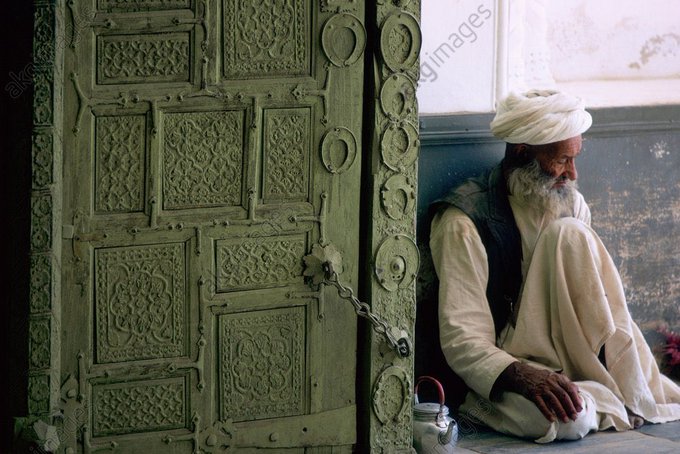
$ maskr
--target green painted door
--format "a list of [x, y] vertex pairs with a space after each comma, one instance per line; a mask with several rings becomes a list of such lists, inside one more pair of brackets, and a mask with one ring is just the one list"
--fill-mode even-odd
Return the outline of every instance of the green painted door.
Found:
[[362, 0], [76, 0], [67, 2], [64, 50], [63, 253], [61, 259], [61, 357], [62, 403], [67, 421], [63, 448], [152, 453], [269, 449], [276, 452], [349, 452], [356, 439], [356, 315], [331, 289], [313, 289], [304, 282], [302, 258], [317, 244], [332, 244], [343, 254], [343, 282], [356, 287], [358, 270], [364, 32]]

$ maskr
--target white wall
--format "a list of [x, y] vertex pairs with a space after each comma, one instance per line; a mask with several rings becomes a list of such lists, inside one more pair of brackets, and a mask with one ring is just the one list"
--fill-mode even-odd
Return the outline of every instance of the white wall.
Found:
[[551, 51], [551, 66], [554, 77], [559, 81], [569, 81], [589, 79], [638, 79], [680, 77], [680, 0], [648, 0], [588, 1], [575, 1], [546, 1], [547, 19], [549, 23], [548, 40]]
[[584, 97], [589, 107], [680, 103], [680, 0], [598, 0], [433, 0], [422, 2], [423, 44], [421, 54], [421, 75], [418, 92], [421, 114], [436, 114], [492, 111], [496, 97], [514, 89], [521, 90], [538, 86], [553, 86]]
[[423, 44], [421, 52], [421, 75], [418, 88], [419, 108], [421, 113], [442, 113], [466, 111], [473, 112], [486, 112], [493, 106], [494, 94], [494, 42], [496, 9], [495, 0], [424, 0], [421, 5], [421, 26], [423, 34]]

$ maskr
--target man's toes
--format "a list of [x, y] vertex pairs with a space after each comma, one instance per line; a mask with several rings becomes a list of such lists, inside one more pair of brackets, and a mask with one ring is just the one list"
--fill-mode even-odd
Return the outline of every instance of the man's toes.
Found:
[[635, 415], [628, 415], [630, 424], [634, 429], [638, 429], [643, 426], [645, 421], [642, 417]]

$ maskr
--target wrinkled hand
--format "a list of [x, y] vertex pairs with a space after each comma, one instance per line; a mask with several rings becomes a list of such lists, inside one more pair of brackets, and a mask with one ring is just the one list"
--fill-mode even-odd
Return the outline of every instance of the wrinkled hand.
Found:
[[534, 403], [545, 417], [552, 423], [557, 418], [565, 423], [570, 420], [575, 420], [582, 409], [582, 404], [578, 392], [578, 387], [563, 374], [533, 367], [516, 361], [506, 368], [499, 378], [501, 390], [519, 393]]

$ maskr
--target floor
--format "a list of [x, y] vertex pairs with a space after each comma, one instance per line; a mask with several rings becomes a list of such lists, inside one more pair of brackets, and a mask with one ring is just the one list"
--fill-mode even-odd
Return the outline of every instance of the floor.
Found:
[[680, 421], [671, 423], [654, 425], [646, 424], [641, 429], [622, 432], [609, 431], [593, 433], [578, 441], [558, 442], [543, 445], [520, 439], [506, 436], [486, 429], [475, 429], [466, 434], [460, 434], [455, 453], [525, 453], [538, 454], [559, 452], [580, 453], [595, 453], [606, 454], [613, 453], [644, 454], [671, 453], [676, 454], [680, 453]]

